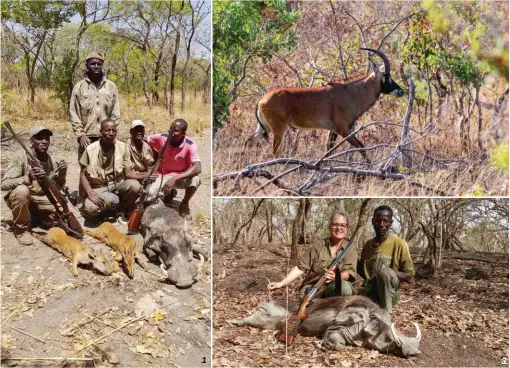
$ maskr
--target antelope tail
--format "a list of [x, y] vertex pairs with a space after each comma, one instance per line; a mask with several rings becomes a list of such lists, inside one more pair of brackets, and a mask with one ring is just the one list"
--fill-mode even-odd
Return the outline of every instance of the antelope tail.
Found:
[[260, 114], [259, 104], [260, 100], [259, 100], [256, 105], [256, 109], [255, 114], [258, 122], [263, 131], [262, 137], [267, 141], [269, 141], [269, 137], [267, 129], [265, 125], [266, 124], [261, 117]]

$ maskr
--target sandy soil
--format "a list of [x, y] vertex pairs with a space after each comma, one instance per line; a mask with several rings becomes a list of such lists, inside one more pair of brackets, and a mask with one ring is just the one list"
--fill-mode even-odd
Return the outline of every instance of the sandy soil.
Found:
[[[19, 246], [10, 229], [12, 221], [11, 213], [2, 200], [1, 243], [2, 255], [1, 264], [2, 286], [2, 366], [18, 365], [27, 366], [50, 366], [59, 361], [15, 360], [11, 358], [51, 358], [68, 356], [93, 358], [96, 366], [141, 366], [164, 367], [173, 366], [210, 367], [211, 346], [210, 291], [210, 264], [206, 263], [203, 274], [190, 289], [179, 289], [156, 276], [161, 273], [157, 265], [149, 264], [149, 274], [137, 265], [134, 279], [130, 280], [123, 271], [111, 276], [102, 276], [84, 268], [79, 268], [79, 276], [74, 278], [68, 268], [68, 261], [49, 247], [34, 239], [34, 244], [28, 247]], [[210, 250], [210, 133], [191, 137], [198, 145], [202, 164], [201, 185], [191, 203], [192, 220], [188, 222], [188, 231], [203, 248]], [[71, 190], [77, 190], [79, 168], [72, 135], [55, 133], [50, 152], [57, 159], [65, 158], [68, 164], [68, 184]], [[2, 173], [6, 168], [10, 153], [20, 149], [18, 143], [10, 141], [2, 143]], [[158, 312], [124, 327], [100, 340], [96, 340], [135, 319], [140, 313], [151, 312], [157, 308]], [[98, 242], [87, 236], [84, 243], [97, 246]], [[184, 191], [179, 191], [174, 206], [179, 204]], [[126, 226], [116, 222], [116, 226], [122, 231], [127, 231]], [[83, 362], [74, 362], [70, 365], [83, 365]], [[91, 343], [89, 348], [78, 351]], [[146, 258], [142, 253], [141, 258], [147, 262]], [[137, 238], [141, 249], [141, 238]]]

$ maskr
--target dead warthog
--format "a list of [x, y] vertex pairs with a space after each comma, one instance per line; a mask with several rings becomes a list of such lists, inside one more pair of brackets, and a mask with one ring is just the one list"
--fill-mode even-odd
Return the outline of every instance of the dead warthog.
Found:
[[[361, 296], [352, 296], [350, 297], [334, 297], [316, 300], [309, 309], [309, 316], [301, 325], [299, 333], [304, 336], [313, 336], [322, 337], [323, 347], [332, 350], [342, 350], [346, 345], [361, 346], [377, 350], [383, 353], [391, 353], [399, 356], [406, 357], [420, 354], [419, 345], [421, 338], [421, 332], [418, 325], [413, 322], [417, 330], [417, 337], [408, 337], [396, 330], [388, 313], [369, 299]], [[299, 303], [295, 301], [289, 301], [287, 310], [285, 301], [270, 301], [261, 306], [253, 315], [245, 318], [238, 318], [228, 321], [239, 326], [250, 326], [264, 329], [279, 330], [285, 322], [286, 316], [295, 314], [299, 307]]]

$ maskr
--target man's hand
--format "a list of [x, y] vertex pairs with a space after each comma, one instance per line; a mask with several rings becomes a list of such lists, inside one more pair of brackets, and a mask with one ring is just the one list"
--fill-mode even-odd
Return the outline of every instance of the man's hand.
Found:
[[169, 195], [172, 189], [176, 186], [176, 182], [177, 180], [173, 178], [170, 178], [165, 184], [163, 187], [163, 190], [165, 195]]
[[154, 182], [158, 177], [158, 175], [157, 173], [153, 173], [151, 176], [149, 171], [145, 175], [144, 179], [146, 179], [149, 184]]
[[277, 289], [282, 288], [280, 287], [285, 286], [280, 282], [273, 282], [268, 284], [267, 289], [271, 291]]
[[57, 165], [56, 169], [59, 175], [66, 173], [67, 169], [67, 163], [63, 160], [62, 160], [58, 162]]
[[324, 276], [326, 279], [326, 283], [329, 283], [335, 280], [335, 271], [333, 270], [327, 270], [324, 275]]
[[103, 199], [99, 197], [97, 193], [96, 192], [92, 190], [91, 192], [87, 193], [87, 195], [88, 199], [94, 203], [99, 209], [103, 209], [105, 207], [105, 203]]
[[31, 180], [35, 180], [39, 181], [43, 179], [44, 178], [46, 174], [44, 170], [42, 168], [38, 167], [33, 167], [29, 169], [29, 176]]
[[89, 138], [85, 134], [79, 137], [79, 143], [81, 147], [85, 149], [91, 142]]

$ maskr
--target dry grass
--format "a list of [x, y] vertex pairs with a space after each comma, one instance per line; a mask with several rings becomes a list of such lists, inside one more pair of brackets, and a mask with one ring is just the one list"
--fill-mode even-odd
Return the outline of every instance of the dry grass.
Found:
[[[457, 119], [452, 102], [448, 101], [444, 107], [441, 119], [431, 132], [416, 142], [413, 148], [418, 151], [448, 161], [448, 166], [435, 164], [419, 155], [413, 156], [417, 163], [410, 171], [404, 171], [412, 181], [385, 179], [342, 173], [327, 182], [317, 185], [310, 190], [310, 195], [339, 196], [428, 196], [440, 193], [453, 196], [489, 195], [493, 196], [508, 195], [508, 173], [504, 173], [490, 163], [489, 159], [479, 159], [477, 144], [477, 113], [473, 114], [470, 123], [470, 150], [463, 153]], [[255, 150], [243, 154], [243, 142], [254, 132], [257, 122], [253, 112], [256, 98], [239, 98], [232, 113], [231, 120], [218, 134], [218, 148], [214, 155], [214, 174], [237, 171], [251, 164], [268, 161], [274, 159], [271, 144], [263, 144]], [[401, 124], [407, 102], [407, 97], [399, 99], [384, 96], [369, 111], [357, 121], [356, 127], [375, 121], [382, 122], [359, 132], [357, 136], [366, 147], [381, 144], [388, 145], [368, 153], [372, 162], [384, 159], [399, 144], [401, 128], [381, 123]], [[285, 139], [285, 153], [281, 157], [294, 157], [307, 161], [315, 160], [321, 157], [325, 151], [328, 132], [319, 130], [309, 132], [288, 130]], [[215, 189], [215, 195], [248, 195], [273, 196], [288, 195], [288, 192], [271, 184], [256, 193], [253, 191], [268, 180], [261, 178], [246, 178], [240, 180], [239, 187], [233, 188], [233, 180], [219, 182]], [[492, 110], [483, 108], [483, 147], [489, 151], [497, 145], [493, 138], [496, 128], [503, 132], [503, 142], [508, 141], [508, 109], [504, 111], [498, 127], [492, 126]], [[296, 188], [309, 180], [312, 171], [300, 170], [287, 175], [282, 180], [287, 187]], [[360, 153], [353, 152], [342, 158], [345, 162], [337, 164], [344, 166], [352, 166], [354, 162], [363, 162]], [[423, 116], [418, 120], [416, 103], [410, 123], [411, 128], [419, 131], [424, 129]], [[291, 167], [282, 165], [265, 168], [273, 175], [281, 174]], [[428, 185], [432, 190], [413, 185], [411, 181]], [[344, 143], [336, 152], [351, 148], [348, 143]], [[403, 169], [402, 162], [397, 160], [396, 167], [399, 171]], [[412, 139], [420, 138], [420, 134], [412, 133]]]
[[[175, 108], [176, 112], [174, 116], [170, 116], [167, 110], [161, 105], [149, 107], [145, 104], [143, 97], [135, 98], [131, 96], [120, 95], [121, 115], [121, 122], [119, 132], [120, 137], [128, 137], [130, 122], [135, 119], [141, 119], [147, 124], [146, 132], [166, 132], [171, 121], [177, 118], [184, 118], [189, 124], [188, 134], [193, 135], [200, 134], [210, 127], [210, 104], [203, 104], [200, 98], [195, 100], [191, 97], [192, 93], [188, 93], [185, 111], [180, 112], [180, 94], [176, 96]], [[52, 92], [45, 90], [37, 90], [34, 104], [29, 104], [27, 91], [20, 95], [19, 91], [3, 89], [2, 94], [2, 121], [10, 121], [14, 128], [24, 132], [36, 124], [44, 124], [56, 132], [73, 133], [68, 118], [68, 108], [59, 101], [51, 96]]]

